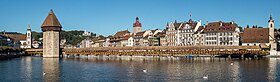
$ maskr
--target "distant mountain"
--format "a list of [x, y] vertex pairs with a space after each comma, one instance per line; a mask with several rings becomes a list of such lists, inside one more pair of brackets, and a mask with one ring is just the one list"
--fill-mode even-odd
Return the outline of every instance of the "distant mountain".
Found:
[[5, 34], [3, 33], [8, 34], [21, 34], [23, 33], [13, 32], [7, 32], [4, 31], [0, 32], [0, 34]]

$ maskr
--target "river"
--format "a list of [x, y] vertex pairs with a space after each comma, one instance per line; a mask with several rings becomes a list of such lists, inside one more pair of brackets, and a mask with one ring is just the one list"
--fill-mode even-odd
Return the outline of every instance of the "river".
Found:
[[151, 82], [168, 82], [172, 81], [187, 82], [192, 82], [211, 81], [215, 82], [219, 81], [226, 82], [239, 81], [252, 82], [280, 81], [280, 59], [276, 58], [265, 58], [257, 60], [242, 60], [236, 59], [230, 60], [218, 59], [212, 60], [208, 58], [199, 58], [191, 59], [181, 58], [153, 57], [101, 57], [79, 58], [60, 58], [62, 59], [54, 58], [30, 57], [23, 57], [5, 60], [0, 60], [0, 80], [4, 82], [40, 82], [44, 81], [49, 82], [60, 82], [58, 81], [67, 82], [110, 82], [120, 81], [123, 82], [144, 82], [142, 81]]

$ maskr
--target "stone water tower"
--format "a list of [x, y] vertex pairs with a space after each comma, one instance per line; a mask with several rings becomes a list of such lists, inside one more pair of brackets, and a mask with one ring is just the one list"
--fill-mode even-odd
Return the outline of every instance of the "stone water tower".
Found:
[[43, 32], [43, 57], [53, 57], [51, 58], [59, 57], [60, 51], [60, 32], [62, 28], [62, 27], [55, 15], [53, 11], [54, 10], [51, 10], [46, 18], [43, 23], [41, 27], [41, 28]]

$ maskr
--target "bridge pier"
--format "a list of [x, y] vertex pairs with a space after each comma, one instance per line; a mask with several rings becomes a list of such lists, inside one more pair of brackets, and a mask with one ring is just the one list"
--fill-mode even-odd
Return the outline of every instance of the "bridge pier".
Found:
[[244, 54], [240, 54], [242, 55], [238, 58], [241, 60], [245, 60]]
[[256, 55], [254, 55], [254, 59], [258, 59], [258, 56]]

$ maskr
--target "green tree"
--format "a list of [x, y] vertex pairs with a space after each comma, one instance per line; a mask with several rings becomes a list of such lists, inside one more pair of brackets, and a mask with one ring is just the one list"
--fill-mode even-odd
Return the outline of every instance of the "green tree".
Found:
[[33, 39], [39, 41], [39, 38], [42, 38], [43, 36], [42, 32], [37, 32], [33, 31], [31, 32], [32, 34]]
[[238, 29], [239, 27], [240, 32], [243, 32], [245, 30], [243, 28], [239, 26]]
[[250, 28], [248, 24], [246, 27], [246, 28]]
[[[68, 31], [62, 30], [60, 33], [60, 39], [66, 39], [66, 43], [65, 44], [75, 45], [80, 42], [86, 38], [91, 38], [92, 36], [96, 36], [96, 35], [94, 32], [93, 35], [88, 37], [89, 36], [85, 36], [81, 35], [85, 32], [84, 31], [80, 31], [76, 30]], [[37, 32], [33, 31], [32, 34], [32, 35], [35, 40], [40, 40], [38, 39], [43, 37], [42, 32]]]

